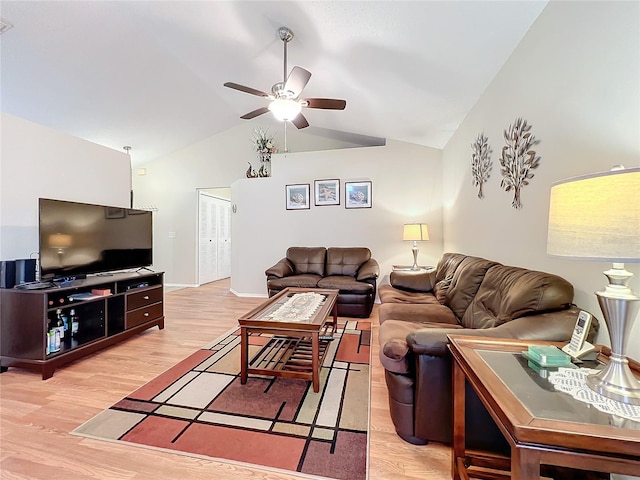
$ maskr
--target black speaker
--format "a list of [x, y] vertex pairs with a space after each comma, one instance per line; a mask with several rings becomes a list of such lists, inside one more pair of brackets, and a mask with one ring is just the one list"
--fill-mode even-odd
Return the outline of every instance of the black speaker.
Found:
[[23, 283], [35, 281], [36, 271], [35, 272], [36, 264], [36, 259], [16, 259], [15, 262], [15, 284], [18, 285]]
[[0, 261], [0, 288], [13, 288], [15, 284], [16, 275], [16, 271], [15, 269], [16, 265], [14, 259], [9, 261]]

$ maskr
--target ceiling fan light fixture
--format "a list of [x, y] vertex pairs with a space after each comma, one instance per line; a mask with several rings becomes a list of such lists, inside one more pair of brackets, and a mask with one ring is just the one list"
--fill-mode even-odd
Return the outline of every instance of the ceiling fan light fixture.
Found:
[[277, 119], [283, 121], [292, 120], [301, 112], [302, 106], [299, 102], [291, 99], [283, 98], [277, 98], [269, 104], [268, 108], [273, 114]]

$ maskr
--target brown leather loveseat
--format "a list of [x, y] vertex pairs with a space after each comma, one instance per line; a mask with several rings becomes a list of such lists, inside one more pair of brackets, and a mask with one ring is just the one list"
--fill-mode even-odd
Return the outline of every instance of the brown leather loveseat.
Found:
[[371, 257], [371, 251], [365, 247], [290, 247], [284, 257], [266, 271], [268, 293], [270, 297], [287, 287], [338, 289], [339, 293], [337, 302], [338, 316], [367, 318], [371, 314], [376, 294], [376, 284], [379, 273], [379, 266], [377, 261]]
[[[570, 339], [579, 311], [573, 304], [573, 285], [556, 275], [501, 264], [481, 258], [455, 253], [445, 253], [434, 270], [419, 272], [392, 272], [389, 285], [380, 285], [379, 292], [381, 303], [379, 311], [380, 323], [379, 337], [381, 362], [384, 367], [389, 396], [390, 413], [398, 435], [410, 443], [424, 444], [430, 441], [448, 443], [452, 441], [451, 357], [447, 346], [449, 333], [468, 335], [554, 341], [566, 341]], [[496, 429], [479, 401], [469, 398], [471, 389], [467, 388], [467, 412], [468, 424], [476, 424], [475, 433], [467, 430], [467, 437], [475, 448], [483, 448], [482, 440], [487, 441], [489, 431]], [[599, 322], [593, 318], [590, 340], [595, 336]]]

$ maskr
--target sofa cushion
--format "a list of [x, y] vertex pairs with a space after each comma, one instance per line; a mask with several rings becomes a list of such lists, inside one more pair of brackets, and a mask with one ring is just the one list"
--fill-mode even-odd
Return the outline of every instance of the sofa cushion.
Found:
[[474, 298], [489, 268], [498, 264], [482, 258], [469, 256], [460, 263], [453, 274], [451, 281], [444, 295], [444, 305], [448, 306], [454, 313], [458, 319], [462, 319], [463, 315]]
[[[405, 374], [411, 373], [413, 367], [412, 363], [413, 359], [408, 355], [409, 348], [406, 337], [419, 329], [428, 328], [437, 328], [441, 329], [444, 326], [440, 323], [421, 323], [398, 320], [389, 320], [381, 324], [379, 331], [379, 343], [381, 347], [379, 355], [380, 360], [384, 368], [389, 371], [394, 373]], [[458, 325], [451, 325], [451, 328], [462, 328]]]
[[569, 282], [558, 276], [552, 274], [516, 267], [497, 265], [488, 270], [478, 291], [462, 319], [462, 325], [467, 328], [488, 328], [500, 325], [511, 320], [528, 315], [565, 309], [573, 302], [573, 287]]
[[388, 303], [398, 303], [421, 304], [428, 303], [435, 304], [439, 303], [434, 294], [430, 292], [408, 291], [398, 289], [391, 285], [386, 284], [379, 287], [378, 292], [381, 304]]
[[322, 247], [290, 247], [287, 251], [286, 256], [294, 266], [294, 274], [312, 274], [320, 276], [324, 275], [324, 270], [326, 255], [326, 248]]
[[342, 293], [364, 293], [373, 292], [374, 288], [372, 284], [358, 281], [352, 276], [340, 275], [331, 275], [319, 279], [317, 285], [319, 288], [332, 289], [338, 289]]
[[393, 271], [391, 272], [389, 280], [391, 285], [398, 289], [413, 292], [432, 292], [436, 281], [436, 269], [431, 269], [429, 270], [421, 270], [413, 271], [409, 270]]
[[424, 323], [440, 323], [446, 326], [459, 324], [458, 320], [450, 309], [434, 301], [433, 303], [427, 304], [391, 303], [384, 303], [379, 306], [379, 322], [381, 325], [385, 322], [390, 319], [410, 322], [416, 325]]
[[451, 283], [454, 274], [458, 266], [466, 257], [466, 255], [458, 253], [444, 253], [437, 266], [435, 282], [433, 289], [434, 294], [440, 303], [444, 304], [446, 293]]
[[275, 291], [281, 290], [287, 287], [308, 288], [317, 288], [319, 280], [323, 277], [318, 275], [310, 274], [302, 274], [279, 278], [274, 278], [267, 280], [267, 289]]
[[371, 258], [371, 253], [369, 249], [365, 247], [350, 247], [346, 248], [340, 247], [331, 247], [327, 249], [326, 266], [326, 276], [337, 275], [345, 275], [355, 277], [361, 265]]
[[412, 292], [404, 290], [401, 290], [390, 285], [380, 285], [378, 291], [378, 295], [380, 298], [380, 303], [439, 303], [435, 295], [431, 292]]

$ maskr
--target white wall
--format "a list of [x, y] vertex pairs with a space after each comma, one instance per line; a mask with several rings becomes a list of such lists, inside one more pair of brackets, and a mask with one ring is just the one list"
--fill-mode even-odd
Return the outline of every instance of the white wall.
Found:
[[[511, 264], [557, 273], [574, 284], [576, 304], [603, 318], [593, 292], [604, 287], [607, 279], [601, 274], [611, 264], [560, 259], [546, 254], [549, 190], [553, 182], [569, 177], [609, 169], [616, 163], [631, 167], [640, 165], [640, 2], [559, 2], [551, 1], [443, 151], [443, 171], [445, 250], [464, 252]], [[503, 143], [503, 132], [518, 117], [524, 117], [533, 127], [531, 131], [540, 141], [536, 149], [541, 158], [540, 166], [532, 172], [536, 175], [522, 191], [523, 208], [518, 211], [511, 207], [512, 194], [501, 190], [499, 157]], [[493, 150], [493, 172], [484, 188], [485, 198], [480, 200], [471, 180], [471, 144], [481, 131], [487, 135]], [[640, 360], [640, 321], [636, 320], [630, 344], [631, 356]], [[637, 264], [627, 264], [627, 268], [635, 273], [631, 287], [640, 294], [640, 269]], [[607, 330], [603, 326], [597, 342], [609, 344]]]
[[[284, 150], [284, 132], [281, 123], [275, 123], [267, 118], [263, 121], [244, 122], [236, 127], [201, 141], [155, 161], [136, 166], [133, 177], [134, 193], [134, 206], [155, 206], [157, 210], [154, 215], [154, 267], [165, 272], [165, 283], [173, 285], [196, 285], [198, 277], [197, 270], [197, 189], [202, 188], [230, 187], [235, 180], [245, 179], [249, 161], [257, 169], [257, 159], [252, 140], [255, 128], [262, 126], [275, 136], [275, 142], [280, 151]], [[287, 134], [289, 150], [314, 148], [319, 150], [346, 148], [358, 150], [355, 145], [347, 140], [317, 136], [290, 128]], [[272, 168], [274, 175], [278, 175], [279, 159], [283, 153], [273, 155]], [[142, 176], [137, 175], [138, 168], [146, 168], [146, 174]], [[340, 154], [330, 150], [322, 159]], [[135, 147], [130, 153], [135, 163]]]
[[[242, 179], [232, 184], [232, 204], [237, 205], [237, 213], [232, 215], [232, 290], [241, 295], [266, 295], [266, 278], [263, 272], [283, 257], [290, 246], [367, 246], [381, 266], [381, 282], [388, 282], [388, 275], [393, 264], [412, 264], [411, 243], [401, 241], [403, 223], [424, 221], [429, 225], [430, 240], [420, 245], [419, 263], [424, 264], [435, 264], [442, 253], [441, 154], [439, 150], [401, 142], [389, 141], [386, 146], [317, 152], [296, 153], [276, 156], [272, 162], [273, 177], [264, 179]], [[340, 206], [315, 206], [312, 199], [310, 210], [285, 210], [285, 185], [290, 184], [308, 183], [312, 192], [315, 179], [340, 179], [341, 189]], [[372, 209], [345, 209], [344, 196], [344, 181], [372, 180]]]
[[[255, 162], [255, 156], [252, 151], [251, 136], [253, 126], [243, 125], [218, 135], [206, 139], [158, 160], [136, 167], [133, 178], [134, 192], [134, 206], [152, 206], [158, 209], [154, 214], [154, 267], [165, 272], [165, 282], [174, 285], [197, 285], [197, 188], [230, 187], [234, 180], [244, 177], [248, 161]], [[137, 168], [146, 168], [146, 175], [142, 176], [137, 175]], [[131, 152], [135, 161], [135, 148]]]
[[129, 159], [126, 154], [59, 132], [7, 114], [1, 113], [0, 196], [0, 258], [6, 260], [18, 258], [28, 258], [38, 251], [38, 197], [126, 207], [129, 206], [130, 190], [130, 172]]

